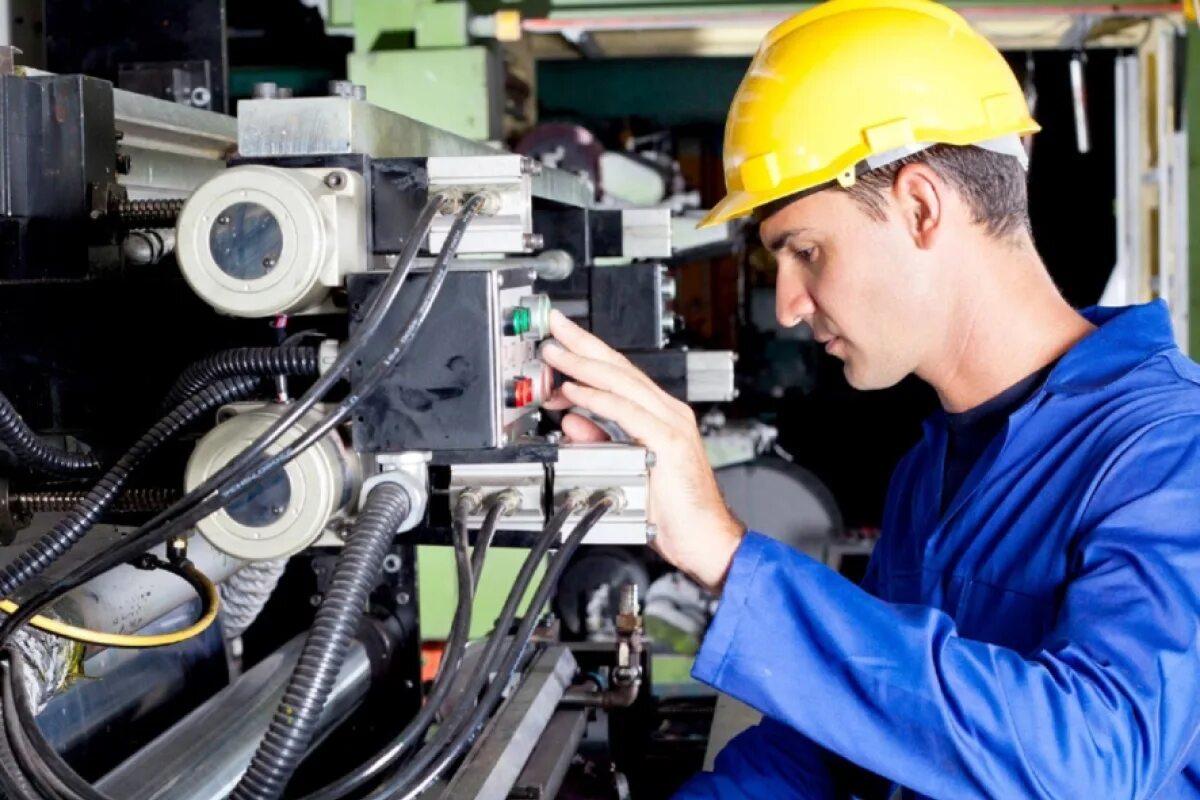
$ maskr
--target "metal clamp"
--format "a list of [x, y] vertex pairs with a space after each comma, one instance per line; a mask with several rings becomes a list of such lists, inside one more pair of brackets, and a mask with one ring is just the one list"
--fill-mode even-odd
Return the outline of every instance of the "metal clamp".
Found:
[[424, 519], [429, 497], [428, 464], [431, 454], [418, 452], [376, 456], [376, 465], [381, 471], [365, 479], [360, 492], [358, 507], [361, 512], [370, 493], [375, 487], [385, 483], [392, 483], [401, 487], [408, 497], [410, 505], [409, 512], [398, 528], [398, 532], [406, 532], [418, 526]]

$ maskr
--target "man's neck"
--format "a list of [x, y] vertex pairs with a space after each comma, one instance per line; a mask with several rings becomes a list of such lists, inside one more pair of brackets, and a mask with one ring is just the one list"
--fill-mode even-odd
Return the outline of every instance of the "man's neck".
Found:
[[991, 260], [997, 263], [974, 263], [961, 288], [959, 305], [952, 310], [945, 343], [917, 373], [936, 389], [944, 409], [956, 414], [978, 406], [1061, 357], [1095, 328], [1061, 297], [1031, 245], [1007, 252], [991, 250]]

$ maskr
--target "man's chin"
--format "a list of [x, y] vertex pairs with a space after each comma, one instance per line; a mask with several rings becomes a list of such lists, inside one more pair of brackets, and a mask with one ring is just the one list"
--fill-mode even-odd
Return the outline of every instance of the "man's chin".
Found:
[[855, 360], [844, 358], [843, 371], [849, 386], [861, 391], [869, 391], [887, 389], [897, 385], [905, 376], [895, 377], [873, 373]]

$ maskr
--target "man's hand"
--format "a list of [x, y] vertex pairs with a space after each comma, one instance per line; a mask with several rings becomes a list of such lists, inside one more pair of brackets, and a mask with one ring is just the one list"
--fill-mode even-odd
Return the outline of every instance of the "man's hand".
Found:
[[[650, 521], [657, 526], [658, 535], [653, 545], [668, 561], [714, 591], [720, 589], [745, 529], [724, 504], [708, 461], [692, 409], [669, 395], [618, 353], [556, 311], [551, 314], [551, 332], [557, 343], [548, 341], [541, 351], [544, 362], [573, 379], [547, 404], [548, 408], [579, 407], [617, 424], [642, 445], [654, 453], [655, 460], [650, 472]], [[600, 441], [608, 438], [592, 421], [571, 413], [563, 419], [563, 432], [572, 441]]]

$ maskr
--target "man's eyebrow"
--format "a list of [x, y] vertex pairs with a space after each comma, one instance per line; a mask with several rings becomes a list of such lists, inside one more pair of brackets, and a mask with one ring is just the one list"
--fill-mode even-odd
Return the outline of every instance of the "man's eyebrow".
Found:
[[776, 253], [783, 248], [792, 236], [808, 232], [808, 228], [799, 227], [786, 230], [773, 237], [767, 243], [767, 247], [772, 253]]

